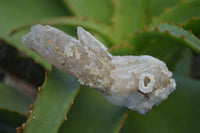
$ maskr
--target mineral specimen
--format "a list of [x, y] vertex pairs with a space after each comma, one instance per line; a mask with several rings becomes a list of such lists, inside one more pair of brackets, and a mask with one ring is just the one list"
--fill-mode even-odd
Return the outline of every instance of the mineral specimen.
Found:
[[98, 90], [101, 94], [105, 96], [108, 101], [117, 105], [125, 106], [138, 112], [144, 114], [150, 110], [151, 110], [154, 105], [158, 105], [162, 101], [167, 98], [170, 93], [176, 88], [176, 84], [174, 79], [172, 79], [172, 74], [167, 68], [165, 63], [153, 57], [145, 55], [139, 56], [113, 56], [108, 52], [106, 47], [102, 43], [95, 39], [91, 34], [80, 27], [77, 27], [78, 39], [74, 38], [55, 28], [48, 26], [36, 25], [31, 28], [31, 32], [23, 37], [22, 41], [25, 46], [33, 50], [39, 54], [52, 64], [62, 71], [69, 74], [73, 76], [79, 80], [81, 84], [89, 86]]

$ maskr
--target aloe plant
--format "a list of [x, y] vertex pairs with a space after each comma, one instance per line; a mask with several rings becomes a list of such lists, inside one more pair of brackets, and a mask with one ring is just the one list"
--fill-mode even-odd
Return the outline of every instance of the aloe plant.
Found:
[[[19, 54], [27, 58], [35, 61], [35, 64], [39, 64], [46, 70], [45, 79], [43, 85], [38, 88], [37, 99], [26, 96], [23, 91], [17, 91], [18, 85], [14, 86], [10, 84], [6, 84], [5, 79], [1, 80], [0, 85], [0, 132], [14, 132], [17, 127], [17, 132], [36, 133], [41, 133], [70, 132], [77, 133], [82, 132], [87, 133], [91, 132], [108, 133], [118, 132], [122, 133], [133, 132], [141, 133], [150, 132], [154, 133], [165, 132], [186, 132], [200, 132], [198, 125], [200, 117], [199, 113], [200, 109], [199, 95], [200, 91], [200, 80], [192, 77], [191, 73], [195, 73], [192, 69], [191, 65], [197, 65], [193, 60], [193, 53], [200, 54], [200, 42], [199, 38], [200, 32], [200, 0], [170, 0], [166, 1], [162, 0], [148, 0], [144, 1], [138, 0], [65, 0], [59, 1], [37, 0], [20, 0], [16, 1], [0, 1], [0, 40], [6, 44], [9, 44], [17, 49]], [[164, 61], [167, 65], [169, 69], [175, 73], [174, 77], [177, 84], [177, 88], [168, 99], [153, 109], [147, 115], [141, 115], [124, 107], [117, 106], [110, 103], [101, 95], [93, 89], [86, 86], [81, 86], [76, 79], [54, 68], [44, 59], [32, 51], [24, 47], [21, 42], [22, 36], [28, 33], [31, 26], [36, 24], [49, 25], [59, 28], [72, 36], [76, 36], [76, 27], [81, 26], [90, 31], [99, 40], [106, 46], [113, 55], [151, 55]], [[0, 70], [12, 77], [16, 77], [17, 75], [3, 69], [0, 66]], [[24, 69], [19, 73], [26, 73]], [[22, 58], [15, 57], [18, 61]]]

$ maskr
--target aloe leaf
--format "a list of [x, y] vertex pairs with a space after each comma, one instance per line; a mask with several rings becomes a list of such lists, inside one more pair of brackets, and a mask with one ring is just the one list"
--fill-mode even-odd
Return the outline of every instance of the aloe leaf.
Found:
[[15, 89], [9, 86], [2, 83], [0, 83], [0, 107], [2, 108], [6, 108], [6, 109], [18, 112], [22, 114], [26, 114], [28, 111], [29, 106], [33, 101], [34, 100], [24, 95]]
[[15, 128], [5, 124], [1, 124], [0, 122], [0, 132], [3, 133], [15, 133], [16, 131], [16, 129]]
[[[103, 37], [110, 45], [114, 45], [118, 39], [116, 39], [116, 37], [114, 33], [112, 33], [111, 29], [107, 26], [103, 24], [98, 23], [92, 20], [83, 18], [84, 17], [57, 17], [55, 18], [49, 18], [36, 21], [22, 26], [15, 29], [11, 32], [11, 34], [15, 34], [15, 33], [26, 29], [29, 28], [34, 25], [39, 23], [44, 25], [61, 26], [67, 26], [65, 27], [75, 26], [73, 27], [81, 26], [87, 29], [92, 30], [92, 31], [97, 33]], [[68, 32], [67, 33], [68, 35]]]
[[117, 33], [119, 37], [126, 40], [130, 34], [133, 34], [134, 32], [142, 27], [144, 23], [144, 12], [142, 2], [141, 0], [126, 0], [126, 2], [125, 2], [122, 0], [115, 0], [113, 1], [114, 7], [114, 14], [113, 23], [115, 32]]
[[[181, 43], [195, 51], [195, 52], [200, 53], [200, 40], [191, 33], [192, 32], [187, 31], [180, 27], [178, 27], [174, 25], [165, 24], [161, 24], [152, 29], [147, 29], [143, 31], [143, 32], [136, 35], [134, 39], [137, 44], [135, 44], [135, 47], [140, 49], [144, 47], [147, 44], [142, 44], [150, 41], [148, 40], [156, 39], [157, 36], [158, 38], [158, 39], [162, 37], [162, 38], [166, 37], [168, 39], [176, 40]], [[144, 42], [139, 44], [138, 42]], [[146, 37], [146, 39], [142, 38], [145, 37]]]
[[124, 117], [126, 114], [127, 110], [126, 108], [117, 106], [110, 103], [101, 95], [95, 90], [91, 88], [85, 87], [81, 88], [80, 92], [75, 100], [73, 105], [67, 116], [67, 121], [64, 122], [59, 131], [59, 133], [73, 132], [92, 133], [108, 133], [117, 132], [122, 122]]
[[174, 66], [183, 53], [182, 54], [185, 45], [186, 46], [198, 53], [200, 53], [200, 40], [193, 35], [192, 33], [185, 30], [183, 28], [172, 25], [166, 24], [162, 24], [157, 26], [153, 29], [146, 29], [143, 31], [135, 35], [133, 42], [135, 49], [137, 54], [149, 54], [157, 57], [163, 60], [172, 63], [167, 63], [170, 67], [175, 68]]
[[180, 2], [180, 0], [171, 0], [163, 1], [165, 0], [160, 1], [156, 0], [147, 0], [143, 1], [139, 0], [129, 0], [125, 2], [121, 0], [115, 0], [113, 1], [114, 9], [114, 16], [113, 20], [115, 29], [116, 27], [116, 32], [119, 32], [119, 36], [123, 36], [124, 33], [126, 37], [128, 32], [128, 34], [133, 34], [136, 30], [141, 29], [142, 26], [146, 24], [147, 26], [151, 22], [153, 18], [158, 16], [167, 10], [178, 5], [184, 2]]
[[146, 43], [147, 46], [140, 52], [137, 51], [136, 54], [143, 55], [151, 55], [162, 60], [166, 63], [170, 70], [174, 71], [176, 67], [177, 62], [179, 61], [183, 54], [184, 47], [180, 44], [178, 43], [177, 42], [175, 46], [174, 44], [171, 40], [159, 38], [160, 39], [153, 39]]
[[110, 24], [112, 22], [110, 22], [111, 20], [113, 9], [111, 2], [112, 1], [106, 0], [100, 0], [102, 1], [96, 0], [62, 0], [65, 5], [72, 11], [73, 15], [80, 17], [87, 17], [94, 20], [102, 22], [106, 24]]
[[145, 11], [145, 18], [146, 24], [150, 24], [150, 22], [151, 22], [153, 18], [158, 16], [164, 12], [175, 6], [176, 6], [181, 3], [180, 0], [160, 0], [162, 1], [154, 0], [145, 0], [144, 2], [144, 6], [143, 10]]
[[26, 119], [26, 115], [28, 111], [29, 106], [33, 101], [34, 100], [24, 95], [15, 89], [3, 83], [0, 83], [0, 123], [2, 123], [10, 125], [16, 127], [16, 126], [20, 126]]
[[25, 114], [22, 114], [18, 112], [10, 110], [4, 108], [0, 108], [0, 123], [2, 123], [11, 127], [14, 127], [15, 128], [22, 125], [26, 120], [27, 118]]
[[182, 57], [177, 65], [177, 67], [175, 73], [177, 75], [182, 76], [189, 77], [191, 73], [192, 59], [192, 51], [190, 49], [186, 49], [184, 52], [184, 56]]
[[198, 37], [200, 34], [200, 29], [199, 31], [200, 27], [200, 18], [193, 18], [191, 19], [185, 24], [183, 26], [184, 29], [192, 31], [192, 33]]
[[65, 116], [71, 106], [71, 104], [76, 94], [80, 87], [80, 85], [78, 81], [72, 77], [71, 77], [56, 69], [53, 69], [53, 71], [49, 73], [44, 84], [39, 90], [39, 94], [35, 102], [30, 111], [30, 115], [28, 120], [26, 124], [25, 132], [30, 133], [55, 133], [57, 130], [60, 124], [65, 120]]
[[134, 53], [134, 46], [130, 44], [123, 44], [119, 45], [116, 45], [112, 46], [109, 50], [110, 53], [111, 51], [112, 55], [120, 56], [119, 55], [121, 56], [126, 55], [133, 55]]
[[162, 16], [160, 16], [154, 20], [154, 23], [160, 23], [162, 21], [168, 21], [166, 22], [170, 23], [172, 22], [177, 24], [178, 23], [185, 23], [189, 21], [189, 19], [193, 18], [194, 17], [198, 17], [196, 18], [200, 17], [200, 13], [199, 15], [200, 9], [200, 1], [198, 0], [191, 0], [193, 1], [184, 2], [181, 4], [171, 9], [170, 9], [162, 14], [160, 15]]
[[120, 133], [134, 132], [135, 133], [161, 133], [159, 132], [166, 133], [181, 133], [196, 132], [200, 132], [199, 126], [198, 125], [200, 117], [199, 113], [200, 111], [200, 100], [199, 96], [200, 90], [199, 85], [200, 87], [200, 81], [189, 79], [191, 78], [175, 77], [177, 84], [177, 89], [170, 95], [168, 99], [155, 108], [145, 116], [140, 115], [133, 112], [130, 113], [124, 126], [121, 130]]
[[6, 41], [25, 53], [33, 58], [38, 62], [44, 66], [49, 70], [51, 65], [45, 60], [35, 53], [28, 49], [23, 46], [21, 42], [21, 37], [28, 32], [21, 32], [15, 36], [11, 37], [8, 36], [11, 30], [24, 24], [29, 23], [35, 20], [49, 17], [64, 16], [69, 15], [64, 7], [61, 3], [57, 1], [41, 0], [19, 0], [17, 1], [1, 1], [0, 8], [0, 38]]

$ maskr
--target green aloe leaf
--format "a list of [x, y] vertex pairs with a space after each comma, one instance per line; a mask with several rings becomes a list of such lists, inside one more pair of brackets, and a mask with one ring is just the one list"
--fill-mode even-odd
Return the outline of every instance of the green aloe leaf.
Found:
[[192, 31], [192, 33], [198, 37], [199, 37], [200, 33], [200, 29], [199, 31], [200, 27], [200, 18], [193, 18], [191, 19], [185, 24], [183, 26], [184, 29]]
[[33, 104], [33, 99], [30, 98], [21, 93], [14, 88], [7, 85], [3, 83], [0, 83], [0, 123], [8, 124], [8, 125], [16, 127], [16, 126], [20, 126], [24, 121], [25, 123], [26, 118], [26, 114], [28, 113], [29, 106], [32, 102]]
[[[151, 22], [153, 18], [158, 16], [167, 10], [168, 10], [173, 7], [176, 6], [181, 3], [183, 3], [179, 1], [181, 0], [160, 0], [162, 1], [154, 0], [146, 0], [142, 3], [144, 4], [143, 8], [144, 6], [143, 10], [145, 11], [145, 18], [146, 24], [150, 24], [150, 22]], [[187, 0], [183, 0], [185, 1]]]
[[162, 24], [157, 26], [153, 29], [146, 29], [143, 31], [135, 35], [133, 42], [135, 49], [135, 53], [140, 54], [149, 54], [157, 57], [167, 62], [168, 66], [172, 69], [174, 69], [177, 62], [182, 55], [185, 46], [188, 47], [198, 53], [200, 53], [200, 40], [192, 34], [192, 33], [185, 30], [183, 28], [172, 25], [166, 24]]
[[114, 7], [114, 11], [113, 24], [115, 32], [117, 33], [120, 38], [125, 39], [125, 40], [129, 38], [128, 36], [129, 36], [134, 33], [134, 32], [142, 27], [144, 23], [144, 14], [143, 5], [141, 0], [126, 0], [126, 2], [123, 1], [125, 0], [115, 0], [113, 1]]
[[44, 66], [45, 66], [49, 71], [51, 66], [48, 62], [32, 51], [24, 47], [21, 42], [21, 37], [27, 33], [29, 31], [23, 32], [21, 32], [16, 35], [12, 37], [8, 37], [11, 30], [20, 26], [31, 22], [35, 20], [49, 17], [64, 16], [70, 15], [65, 8], [60, 2], [53, 0], [54, 1], [44, 0], [23, 0], [13, 1], [9, 0], [7, 1], [1, 1], [0, 8], [0, 38], [6, 41], [25, 53], [36, 60], [36, 62], [38, 62]]
[[82, 132], [83, 133], [112, 133], [117, 132], [120, 127], [123, 120], [126, 114], [127, 110], [126, 108], [117, 106], [110, 103], [100, 94], [95, 90], [91, 88], [85, 87], [83, 89], [82, 87], [80, 92], [75, 100], [73, 105], [67, 116], [67, 121], [64, 122], [59, 131], [59, 133], [73, 132], [76, 133]]
[[199, 95], [200, 91], [199, 85], [200, 87], [200, 81], [189, 79], [191, 78], [175, 77], [177, 84], [177, 89], [171, 94], [167, 100], [163, 102], [158, 106], [154, 108], [151, 112], [144, 116], [134, 113], [136, 112], [131, 112], [128, 117], [123, 128], [121, 129], [120, 133], [134, 132], [135, 133], [170, 133], [184, 133], [193, 132], [195, 133], [200, 132], [199, 126], [200, 114], [199, 116], [200, 108], [200, 99]]
[[177, 75], [185, 77], [189, 77], [191, 73], [192, 59], [192, 51], [190, 49], [186, 49], [184, 52], [184, 56], [182, 57], [177, 65], [177, 67], [175, 73]]
[[[113, 45], [117, 43], [116, 41], [117, 41], [115, 34], [113, 34], [111, 29], [107, 26], [94, 21], [89, 19], [85, 19], [84, 17], [57, 17], [55, 18], [49, 18], [36, 21], [22, 26], [15, 29], [10, 33], [13, 34], [14, 34], [20, 31], [22, 31], [26, 29], [28, 29], [32, 26], [39, 23], [45, 25], [57, 26], [61, 26], [67, 28], [71, 26], [75, 27], [80, 26], [81, 26], [94, 32], [97, 33], [102, 36], [107, 43], [112, 46]], [[67, 33], [67, 34], [71, 33], [69, 31], [65, 30]], [[63, 30], [62, 28], [61, 30]]]
[[8, 125], [0, 123], [0, 132], [3, 133], [15, 133], [16, 132], [16, 128], [14, 127], [12, 127]]
[[65, 116], [71, 106], [71, 104], [78, 91], [80, 87], [80, 85], [78, 81], [72, 77], [71, 77], [56, 69], [53, 69], [53, 71], [49, 73], [44, 84], [39, 90], [39, 94], [35, 102], [30, 111], [30, 115], [28, 120], [26, 124], [25, 132], [30, 133], [55, 133], [60, 125], [66, 118]]
[[177, 24], [178, 23], [187, 23], [189, 20], [190, 19], [194, 17], [200, 17], [200, 13], [199, 15], [200, 9], [200, 1], [198, 0], [191, 0], [193, 1], [184, 2], [181, 4], [165, 12], [160, 16], [154, 20], [154, 23], [158, 23], [165, 21], [169, 22], [170, 23], [172, 22]]
[[110, 24], [111, 22], [111, 20], [113, 9], [111, 2], [112, 1], [106, 0], [100, 0], [102, 1], [96, 0], [62, 0], [65, 5], [70, 9], [73, 14], [74, 15], [80, 17], [87, 17], [94, 20], [102, 22], [106, 24]]
[[18, 112], [10, 110], [4, 108], [0, 108], [0, 123], [2, 123], [8, 126], [16, 128], [17, 127], [21, 126], [27, 119], [26, 115], [24, 114], [22, 114]]
[[113, 23], [115, 31], [116, 32], [118, 33], [118, 36], [122, 38], [122, 42], [124, 43], [123, 39], [127, 40], [127, 39], [131, 38], [128, 36], [130, 36], [136, 31], [140, 29], [145, 25], [149, 25], [152, 20], [152, 18], [158, 16], [162, 13], [169, 8], [173, 7], [181, 2], [178, 0], [159, 1], [158, 3], [158, 0], [147, 0], [143, 1], [139, 0], [129, 0], [125, 2], [122, 0], [114, 0], [113, 2], [114, 8], [114, 12]]
[[123, 44], [123, 43], [120, 45], [115, 45], [110, 48], [109, 51], [110, 53], [111, 51], [112, 55], [118, 55], [116, 56], [120, 55], [122, 56], [125, 55], [133, 55], [134, 53], [134, 46], [130, 44]]
[[29, 106], [33, 101], [34, 100], [30, 98], [21, 93], [15, 89], [5, 84], [1, 83], [0, 84], [0, 107], [3, 108], [14, 111], [18, 112], [22, 114], [26, 114], [28, 110]]

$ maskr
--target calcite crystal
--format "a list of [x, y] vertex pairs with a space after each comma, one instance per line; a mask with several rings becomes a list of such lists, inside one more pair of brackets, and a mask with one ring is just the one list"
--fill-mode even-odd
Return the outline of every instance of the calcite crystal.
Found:
[[89, 86], [98, 90], [101, 94], [105, 96], [108, 101], [117, 105], [125, 106], [138, 112], [144, 114], [150, 110], [151, 110], [154, 105], [158, 105], [162, 101], [167, 98], [170, 93], [176, 88], [176, 84], [174, 79], [172, 79], [172, 74], [167, 68], [165, 63], [153, 57], [145, 55], [139, 56], [113, 56], [108, 52], [106, 47], [102, 43], [95, 39], [91, 34], [80, 27], [77, 28], [78, 39], [74, 38], [55, 28], [48, 26], [36, 25], [31, 28], [31, 32], [27, 35], [23, 36], [22, 41], [25, 46], [33, 50], [39, 54], [52, 64], [62, 71], [69, 74], [73, 76], [79, 80], [81, 84]]

